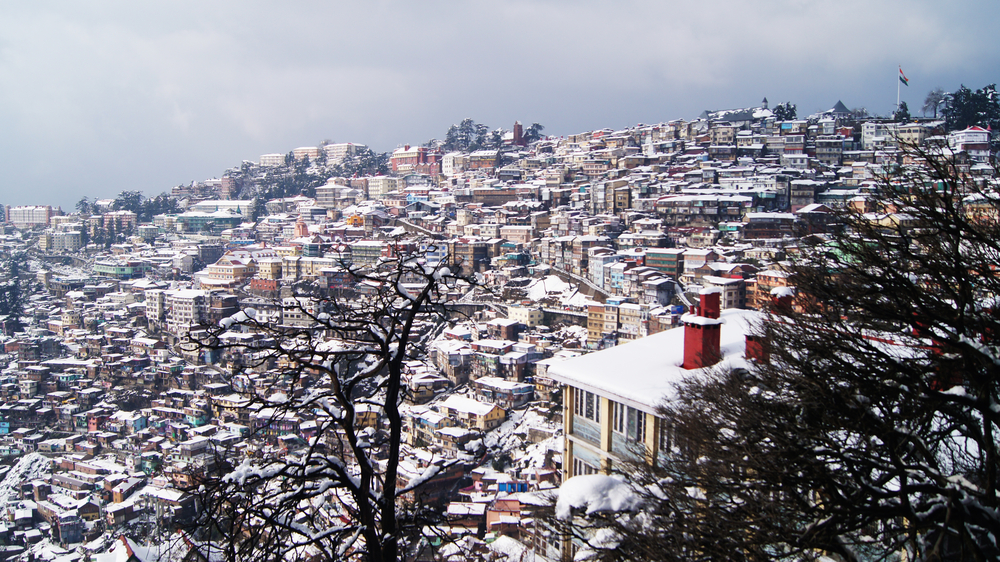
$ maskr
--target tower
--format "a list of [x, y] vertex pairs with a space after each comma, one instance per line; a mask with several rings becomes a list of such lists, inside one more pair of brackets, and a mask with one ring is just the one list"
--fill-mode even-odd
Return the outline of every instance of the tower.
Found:
[[523, 129], [522, 124], [518, 121], [516, 121], [513, 127], [513, 144], [516, 146], [525, 146], [526, 144], [523, 138]]

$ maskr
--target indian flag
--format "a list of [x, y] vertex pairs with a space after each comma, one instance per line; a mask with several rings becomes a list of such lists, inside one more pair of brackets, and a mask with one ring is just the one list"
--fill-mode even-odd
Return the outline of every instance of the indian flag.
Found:
[[899, 68], [899, 72], [900, 74], [899, 79], [902, 84], [908, 86], [908, 80], [902, 70], [900, 66]]

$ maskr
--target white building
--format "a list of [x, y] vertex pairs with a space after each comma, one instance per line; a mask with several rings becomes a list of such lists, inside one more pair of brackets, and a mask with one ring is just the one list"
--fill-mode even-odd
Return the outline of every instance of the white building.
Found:
[[269, 154], [264, 154], [260, 156], [259, 165], [267, 167], [274, 167], [283, 165], [285, 161], [285, 155], [277, 153], [273, 153]]
[[899, 123], [893, 122], [887, 122], [869, 121], [862, 124], [862, 146], [864, 150], [870, 150], [887, 146], [896, 146], [897, 142]]
[[[207, 321], [208, 301], [208, 292], [200, 290], [186, 289], [182, 290], [166, 291], [165, 296], [165, 303], [167, 330], [176, 335], [181, 336], [187, 334], [191, 328]], [[150, 307], [147, 303], [147, 312]]]
[[966, 152], [971, 160], [984, 163], [989, 161], [989, 145], [990, 131], [977, 126], [973, 126], [960, 131], [953, 131], [948, 136], [948, 143], [950, 148], [956, 152]]
[[326, 154], [328, 164], [340, 164], [348, 157], [356, 154], [368, 148], [367, 145], [351, 143], [332, 143], [324, 146], [323, 149]]
[[54, 213], [53, 209], [49, 206], [8, 206], [6, 209], [6, 221], [13, 224], [17, 228], [29, 228], [35, 226], [48, 226], [50, 219]]
[[465, 154], [458, 152], [451, 152], [442, 156], [442, 174], [447, 177], [451, 177], [465, 170], [468, 158]]
[[253, 200], [206, 200], [191, 205], [188, 210], [189, 212], [212, 213], [220, 211], [229, 211], [233, 213], [239, 214], [244, 217], [249, 217], [252, 211]]
[[316, 160], [320, 153], [320, 149], [317, 147], [300, 147], [293, 149], [292, 153], [296, 161], [301, 161], [307, 158], [312, 162]]

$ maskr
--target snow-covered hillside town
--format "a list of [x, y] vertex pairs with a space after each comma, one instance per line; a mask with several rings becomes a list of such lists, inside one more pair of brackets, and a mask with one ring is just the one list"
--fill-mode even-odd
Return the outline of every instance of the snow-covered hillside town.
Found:
[[[0, 560], [210, 560], [215, 536], [191, 530], [204, 514], [203, 483], [244, 481], [269, 471], [276, 460], [301, 459], [341, 446], [341, 473], [356, 475], [392, 464], [400, 499], [432, 508], [413, 560], [467, 559], [565, 560], [572, 546], [557, 539], [537, 515], [569, 477], [603, 473], [641, 447], [654, 457], [668, 449], [670, 429], [658, 406], [673, 396], [675, 383], [718, 367], [740, 368], [766, 354], [750, 327], [769, 305], [799, 306], [788, 266], [804, 244], [820, 244], [838, 225], [838, 211], [854, 209], [876, 224], [897, 225], [908, 217], [881, 209], [871, 195], [889, 170], [912, 163], [914, 147], [947, 159], [964, 178], [995, 189], [995, 131], [972, 125], [951, 130], [944, 119], [877, 119], [857, 114], [835, 99], [828, 111], [800, 118], [788, 103], [775, 110], [765, 99], [756, 107], [704, 112], [699, 118], [547, 138], [538, 124], [470, 135], [455, 126], [444, 141], [406, 144], [382, 156], [358, 143], [330, 143], [267, 154], [206, 180], [178, 186], [160, 196], [124, 191], [116, 199], [82, 199], [74, 211], [39, 205], [6, 207], [0, 237], [5, 301], [0, 320]], [[348, 525], [358, 506], [331, 486], [301, 506], [303, 530]], [[414, 321], [386, 334], [347, 337], [337, 321], [353, 310], [371, 331], [386, 322], [363, 315], [386, 293], [393, 299], [378, 310], [412, 314]], [[356, 387], [348, 424], [343, 407], [317, 397], [360, 373], [371, 376]], [[385, 378], [398, 367], [401, 378], [397, 392]], [[310, 560], [308, 545], [287, 555]], [[389, 412], [386, 392], [399, 397]], [[579, 502], [594, 501], [576, 487]], [[397, 456], [391, 438], [398, 424]]]

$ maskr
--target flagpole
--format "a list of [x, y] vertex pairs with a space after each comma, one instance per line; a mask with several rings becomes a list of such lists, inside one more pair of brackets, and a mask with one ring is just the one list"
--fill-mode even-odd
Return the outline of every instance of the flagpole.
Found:
[[[897, 100], [896, 109], [897, 113], [899, 111], [900, 99], [900, 83], [901, 81], [898, 75], [897, 77]], [[902, 74], [901, 67], [901, 65], [899, 65], [899, 69], [900, 75]]]

